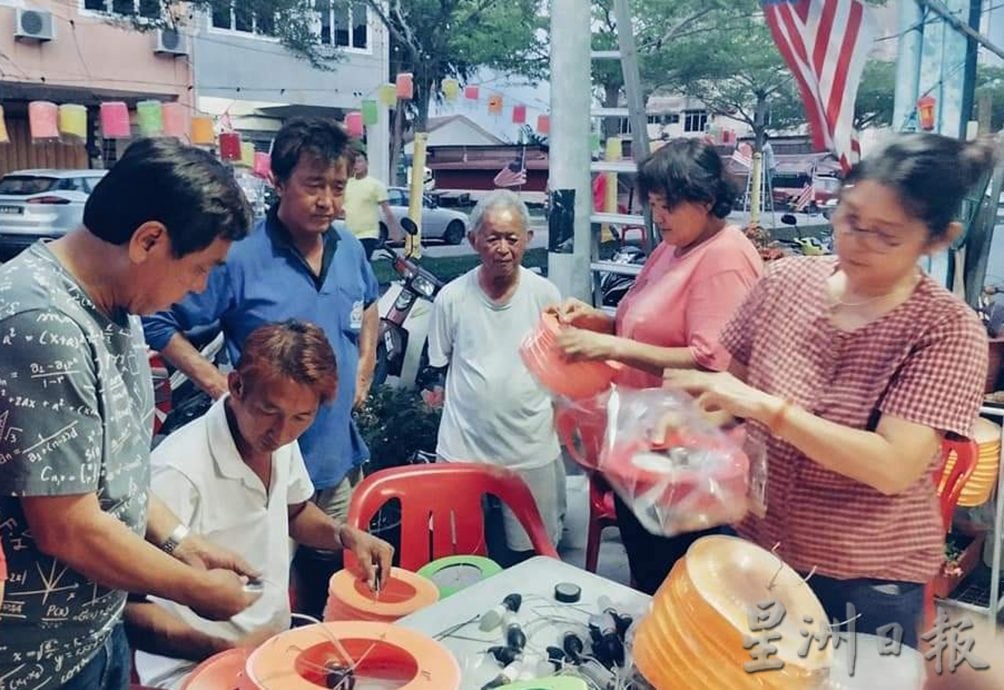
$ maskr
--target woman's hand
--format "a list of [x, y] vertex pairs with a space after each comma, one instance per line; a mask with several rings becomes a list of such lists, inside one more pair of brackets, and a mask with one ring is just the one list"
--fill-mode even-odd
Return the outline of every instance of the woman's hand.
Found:
[[748, 385], [730, 373], [724, 372], [709, 372], [681, 370], [666, 370], [664, 374], [664, 386], [679, 389], [695, 396], [699, 407], [707, 413], [725, 412], [735, 417], [755, 420], [766, 423], [775, 416], [784, 404], [782, 400]]
[[545, 313], [553, 314], [561, 324], [603, 333], [613, 333], [613, 319], [604, 312], [589, 305], [581, 300], [574, 298], [569, 298], [562, 303], [548, 308]]
[[613, 358], [618, 339], [614, 336], [589, 330], [577, 328], [565, 328], [557, 335], [557, 343], [567, 358], [572, 361], [584, 361], [608, 359]]

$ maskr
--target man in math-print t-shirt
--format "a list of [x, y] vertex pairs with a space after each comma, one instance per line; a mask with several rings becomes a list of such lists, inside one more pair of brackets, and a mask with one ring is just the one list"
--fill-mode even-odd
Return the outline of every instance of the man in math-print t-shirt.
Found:
[[84, 209], [84, 226], [51, 243], [37, 243], [0, 269], [0, 543], [8, 559], [8, 577], [0, 617], [0, 690], [125, 690], [129, 682], [129, 656], [121, 619], [128, 591], [155, 594], [190, 605], [215, 619], [227, 619], [255, 601], [236, 571], [250, 573], [242, 562], [186, 532], [162, 502], [149, 495], [149, 452], [152, 429], [152, 385], [138, 315], [161, 309], [190, 291], [204, 289], [206, 275], [224, 258], [232, 240], [245, 234], [250, 222], [248, 205], [231, 174], [208, 153], [168, 140], [138, 140], [94, 189]]

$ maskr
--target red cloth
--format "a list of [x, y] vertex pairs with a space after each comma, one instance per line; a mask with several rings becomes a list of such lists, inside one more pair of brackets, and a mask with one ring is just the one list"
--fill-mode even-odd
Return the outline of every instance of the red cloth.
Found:
[[[749, 384], [782, 397], [822, 418], [858, 429], [874, 429], [882, 413], [946, 432], [969, 435], [982, 401], [988, 354], [986, 334], [974, 311], [925, 275], [907, 302], [875, 321], [851, 332], [840, 331], [830, 323], [826, 280], [836, 269], [836, 257], [804, 257], [777, 261], [725, 328], [721, 340], [738, 362], [747, 366]], [[749, 423], [750, 440], [763, 444], [768, 456], [767, 516], [763, 519], [748, 515], [737, 531], [768, 549], [779, 543], [778, 555], [797, 570], [844, 579], [861, 577], [926, 583], [936, 574], [943, 560], [944, 528], [931, 475], [938, 457], [910, 488], [892, 497], [869, 486], [820, 466], [790, 445], [770, 435], [763, 424]], [[894, 453], [885, 462], [897, 463]]]

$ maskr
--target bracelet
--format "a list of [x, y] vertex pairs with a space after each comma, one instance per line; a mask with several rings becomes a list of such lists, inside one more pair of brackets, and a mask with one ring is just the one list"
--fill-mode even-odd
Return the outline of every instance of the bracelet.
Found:
[[190, 531], [188, 527], [183, 524], [179, 523], [167, 538], [159, 547], [168, 554], [173, 554], [181, 542], [189, 535]]
[[776, 437], [779, 436], [780, 428], [783, 425], [792, 406], [791, 402], [786, 399], [782, 399], [782, 404], [774, 414], [767, 421], [766, 425], [771, 434]]

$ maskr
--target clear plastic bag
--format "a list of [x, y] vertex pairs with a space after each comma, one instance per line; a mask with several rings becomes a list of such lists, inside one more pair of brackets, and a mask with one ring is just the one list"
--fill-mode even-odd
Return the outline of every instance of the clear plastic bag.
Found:
[[587, 468], [601, 473], [649, 532], [667, 536], [738, 522], [749, 510], [760, 513], [766, 482], [765, 453], [743, 449], [744, 439], [725, 432], [712, 425], [686, 394], [668, 389], [626, 389], [615, 386], [608, 391], [588, 400], [558, 400], [558, 430], [574, 458]]

